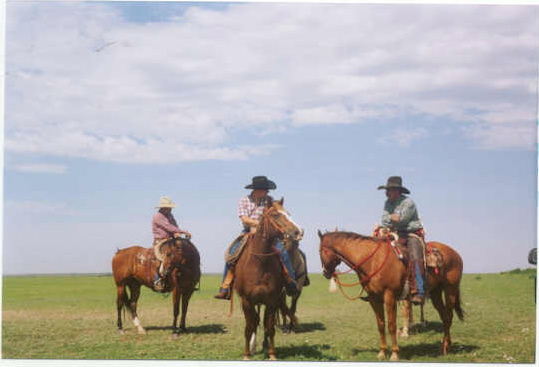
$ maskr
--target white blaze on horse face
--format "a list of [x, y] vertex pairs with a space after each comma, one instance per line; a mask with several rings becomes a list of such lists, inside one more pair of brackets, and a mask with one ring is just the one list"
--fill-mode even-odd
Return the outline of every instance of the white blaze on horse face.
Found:
[[303, 231], [299, 225], [292, 219], [288, 212], [282, 210], [277, 211], [284, 216], [288, 221], [294, 225], [298, 232], [299, 233], [298, 238], [296, 238], [297, 241], [301, 240], [301, 239], [303, 235]]

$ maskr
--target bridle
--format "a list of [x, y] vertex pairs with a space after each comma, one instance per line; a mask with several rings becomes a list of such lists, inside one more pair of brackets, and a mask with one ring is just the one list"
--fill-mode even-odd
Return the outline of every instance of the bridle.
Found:
[[[337, 273], [335, 271], [332, 275], [338, 285], [341, 292], [348, 300], [355, 300], [360, 298], [365, 289], [365, 285], [370, 281], [370, 279], [380, 272], [385, 265], [391, 252], [390, 241], [379, 241], [377, 247], [357, 264], [355, 264], [349, 260], [346, 256], [341, 253], [334, 248], [325, 248], [333, 252], [336, 257], [350, 267], [350, 269], [346, 271]], [[382, 247], [388, 247], [381, 265], [369, 274], [366, 274], [360, 267], [372, 258]], [[359, 282], [347, 284], [340, 281], [338, 277], [352, 271], [360, 272], [366, 275]], [[352, 287], [362, 285], [362, 289], [360, 293], [357, 297], [349, 297], [344, 291], [342, 287]]]
[[[260, 221], [262, 225], [263, 234], [262, 238], [267, 240], [269, 238], [268, 233], [268, 225], [271, 224], [274, 228], [281, 236], [285, 237], [285, 232], [273, 217], [269, 214], [271, 210], [277, 210], [272, 207], [265, 212], [263, 214], [261, 219], [264, 218], [268, 221]], [[264, 257], [276, 255], [282, 253], [278, 249], [273, 246], [271, 252], [265, 253], [256, 253], [252, 252], [252, 246], [250, 249], [250, 254], [256, 257]]]

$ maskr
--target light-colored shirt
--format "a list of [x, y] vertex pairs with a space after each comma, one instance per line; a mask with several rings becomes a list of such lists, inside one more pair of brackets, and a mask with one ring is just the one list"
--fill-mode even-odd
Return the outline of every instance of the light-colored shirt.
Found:
[[[258, 220], [259, 219], [268, 203], [270, 203], [274, 200], [269, 196], [264, 197], [257, 202], [253, 199], [251, 195], [243, 196], [239, 201], [238, 208], [238, 213], [239, 217], [246, 216], [252, 219]], [[244, 225], [244, 231], [249, 231], [249, 227]]]
[[174, 233], [181, 231], [179, 229], [175, 219], [171, 213], [167, 215], [163, 214], [163, 213], [159, 211], [155, 213], [152, 219], [152, 231], [154, 238], [161, 240], [167, 238], [172, 237]]
[[[402, 194], [398, 199], [393, 202], [386, 200], [384, 207], [384, 212], [381, 220], [382, 226], [391, 228], [397, 231], [415, 232], [416, 231], [423, 228], [423, 226], [415, 204], [410, 198]], [[400, 218], [399, 222], [395, 222], [391, 221], [391, 214], [397, 214]]]

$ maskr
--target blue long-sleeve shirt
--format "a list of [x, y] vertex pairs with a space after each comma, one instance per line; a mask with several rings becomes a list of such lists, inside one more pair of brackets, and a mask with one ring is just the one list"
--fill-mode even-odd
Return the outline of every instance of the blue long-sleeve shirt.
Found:
[[[391, 228], [397, 231], [415, 232], [416, 231], [423, 228], [423, 226], [415, 204], [412, 199], [402, 194], [398, 199], [393, 202], [386, 200], [384, 207], [384, 212], [381, 220], [382, 226]], [[397, 214], [401, 217], [399, 222], [394, 222], [390, 219], [392, 214]]]

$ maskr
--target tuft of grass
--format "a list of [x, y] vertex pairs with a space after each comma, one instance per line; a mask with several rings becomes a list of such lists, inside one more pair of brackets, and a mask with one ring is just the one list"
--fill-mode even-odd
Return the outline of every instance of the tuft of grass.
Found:
[[[139, 318], [147, 330], [147, 335], [138, 335], [127, 312], [123, 321], [128, 334], [120, 335], [116, 328], [116, 291], [111, 276], [47, 276], [3, 277], [2, 341], [2, 358], [15, 359], [41, 359], [142, 360], [153, 359], [176, 360], [242, 360], [244, 320], [239, 302], [235, 297], [233, 314], [229, 317], [230, 303], [213, 299], [222, 277], [205, 274], [201, 280], [201, 289], [193, 295], [187, 318], [188, 333], [183, 333], [176, 339], [172, 339], [172, 299], [143, 288], [139, 303]], [[465, 274], [461, 286], [463, 306], [466, 313], [466, 322], [460, 322], [455, 316], [452, 329], [453, 351], [447, 356], [439, 355], [443, 329], [438, 314], [429, 302], [425, 308], [427, 326], [414, 328], [415, 332], [409, 339], [399, 339], [401, 361], [448, 363], [476, 362], [485, 363], [535, 363], [535, 296], [534, 279], [530, 279], [528, 270], [498, 274]], [[278, 359], [288, 361], [358, 361], [375, 362], [378, 351], [378, 334], [373, 311], [367, 303], [360, 301], [349, 301], [339, 293], [328, 293], [328, 281], [319, 274], [311, 274], [311, 285], [305, 288], [298, 305], [299, 328], [295, 334], [284, 334], [278, 329], [275, 339]], [[360, 288], [345, 288], [349, 296], [358, 295]], [[259, 352], [252, 359], [263, 360], [267, 357]], [[350, 277], [350, 284], [358, 278]], [[415, 318], [420, 317], [415, 307]], [[260, 327], [259, 345], [262, 339]]]

